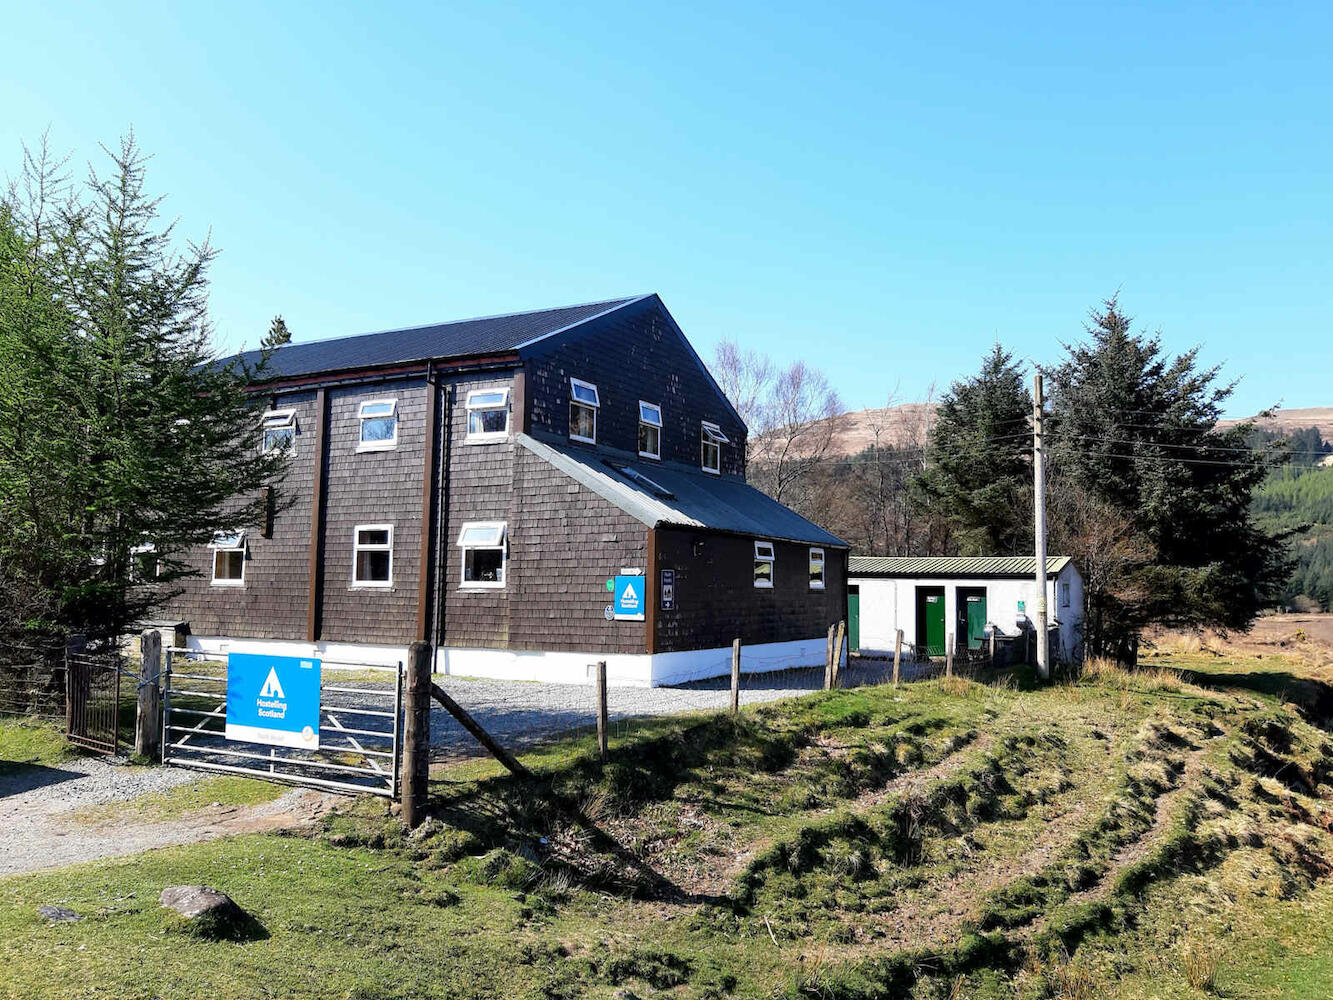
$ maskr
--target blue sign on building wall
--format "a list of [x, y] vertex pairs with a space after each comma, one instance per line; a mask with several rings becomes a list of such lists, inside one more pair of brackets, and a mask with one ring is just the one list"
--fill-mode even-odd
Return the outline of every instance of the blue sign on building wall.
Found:
[[646, 594], [645, 575], [617, 575], [614, 584], [614, 619], [619, 620], [645, 620], [645, 598]]
[[228, 658], [226, 723], [225, 734], [227, 739], [312, 750], [319, 748], [320, 687], [321, 663], [320, 659], [233, 653]]

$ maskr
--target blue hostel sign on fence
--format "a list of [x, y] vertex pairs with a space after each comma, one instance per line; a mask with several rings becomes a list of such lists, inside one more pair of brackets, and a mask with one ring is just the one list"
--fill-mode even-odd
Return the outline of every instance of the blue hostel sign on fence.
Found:
[[646, 594], [645, 575], [616, 575], [614, 586], [614, 619], [619, 620], [645, 620], [645, 598]]
[[320, 659], [233, 653], [228, 657], [225, 735], [226, 739], [311, 750], [319, 749], [320, 688], [321, 663]]

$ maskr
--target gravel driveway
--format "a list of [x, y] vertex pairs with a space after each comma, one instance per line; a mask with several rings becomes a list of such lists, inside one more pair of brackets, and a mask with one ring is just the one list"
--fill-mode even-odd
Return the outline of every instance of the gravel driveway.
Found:
[[76, 757], [55, 766], [22, 766], [0, 776], [0, 824], [5, 848], [0, 853], [0, 875], [42, 870], [97, 858], [128, 855], [165, 846], [209, 839], [226, 834], [283, 828], [306, 822], [329, 804], [325, 795], [297, 788], [274, 801], [255, 807], [210, 807], [183, 819], [161, 822], [88, 824], [75, 818], [77, 810], [109, 802], [129, 800], [204, 779], [206, 774], [181, 768], [136, 766], [106, 758]]

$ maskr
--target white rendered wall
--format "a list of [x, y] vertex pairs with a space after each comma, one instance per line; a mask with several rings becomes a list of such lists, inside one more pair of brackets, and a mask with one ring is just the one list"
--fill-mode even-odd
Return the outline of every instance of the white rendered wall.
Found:
[[[1039, 589], [1035, 580], [1026, 578], [885, 578], [851, 577], [849, 583], [860, 587], [860, 652], [869, 655], [891, 655], [894, 649], [896, 629], [902, 629], [905, 644], [916, 644], [916, 592], [918, 587], [938, 587], [944, 590], [946, 632], [953, 632], [957, 618], [957, 592], [959, 588], [986, 588], [988, 622], [995, 624], [1003, 635], [1017, 635], [1020, 620], [1035, 621]], [[1066, 660], [1079, 656], [1083, 599], [1082, 579], [1071, 563], [1056, 578], [1047, 580], [1048, 617], [1059, 623], [1060, 649], [1052, 652]], [[1068, 606], [1061, 606], [1059, 583], [1070, 584]], [[1022, 614], [1017, 610], [1020, 601], [1026, 605]]]

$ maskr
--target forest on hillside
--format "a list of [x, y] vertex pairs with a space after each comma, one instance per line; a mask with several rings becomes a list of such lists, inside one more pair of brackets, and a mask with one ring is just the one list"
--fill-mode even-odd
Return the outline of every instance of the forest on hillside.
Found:
[[1290, 576], [1279, 598], [1281, 605], [1302, 610], [1333, 610], [1333, 466], [1316, 467], [1293, 460], [1290, 464], [1272, 472], [1256, 492], [1253, 505], [1257, 522], [1268, 531], [1285, 536], [1293, 563]]

